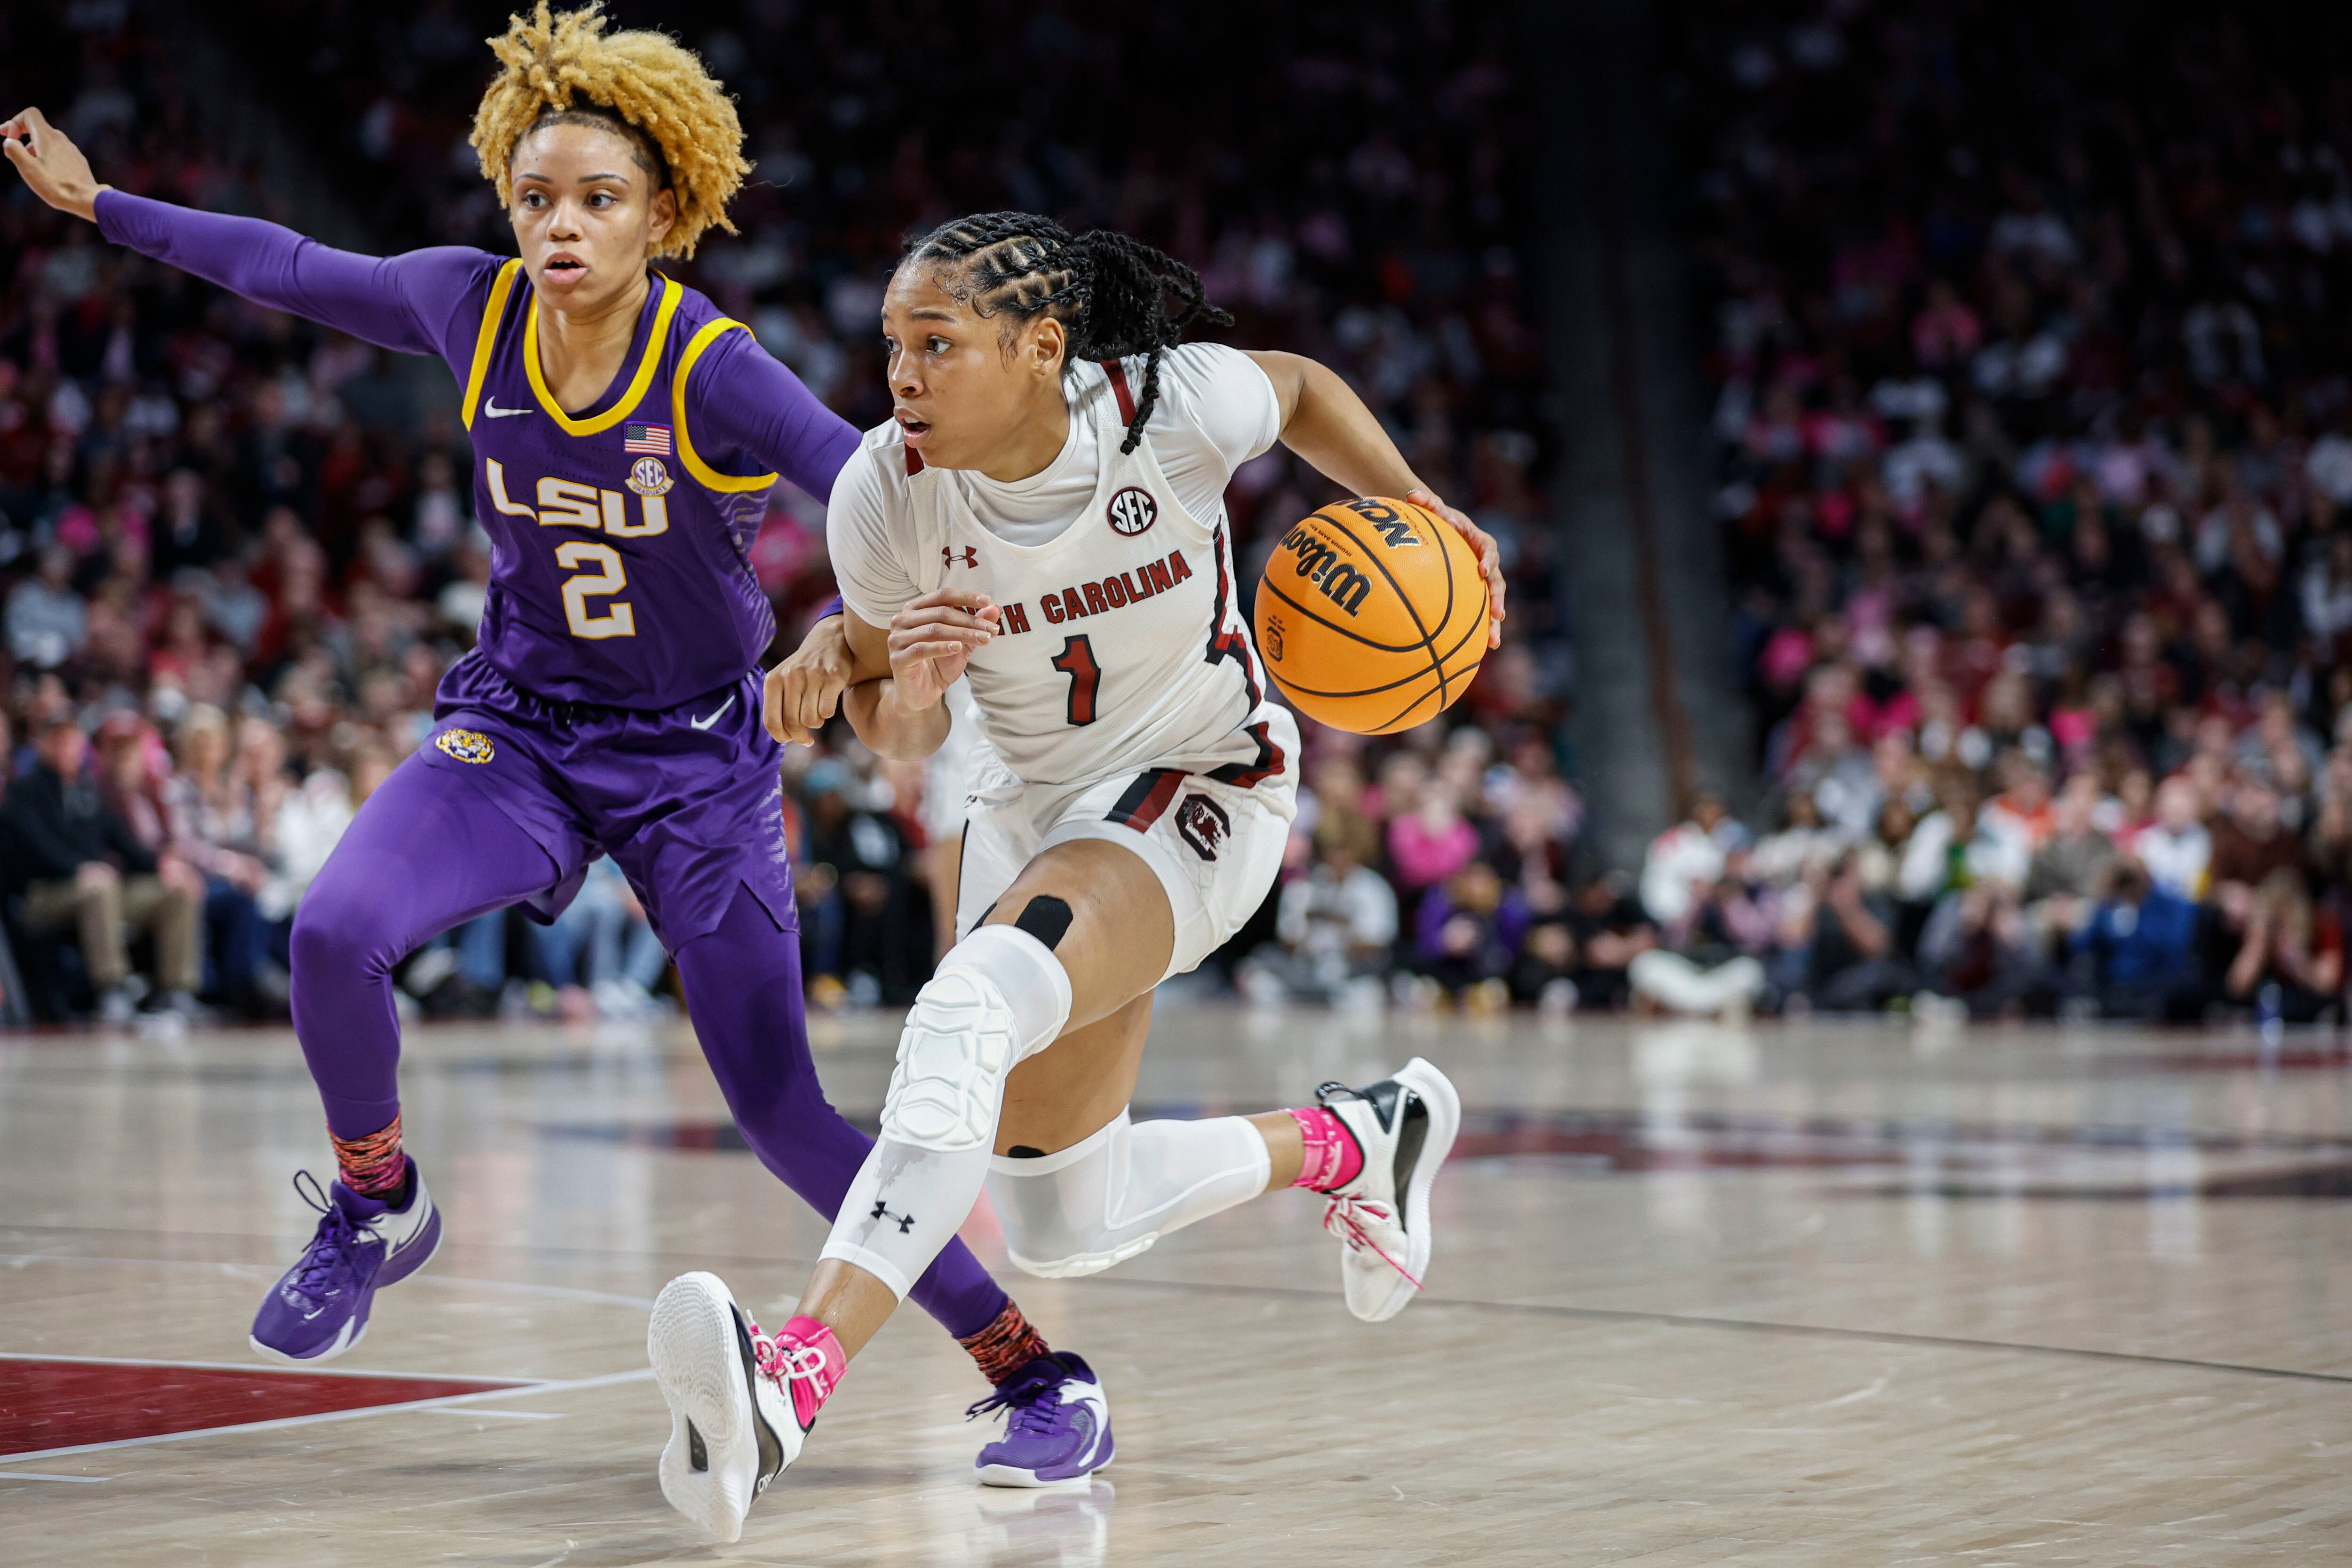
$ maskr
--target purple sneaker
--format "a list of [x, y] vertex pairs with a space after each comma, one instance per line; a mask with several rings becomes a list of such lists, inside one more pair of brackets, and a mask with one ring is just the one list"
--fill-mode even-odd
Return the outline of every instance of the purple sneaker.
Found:
[[324, 1193], [308, 1171], [298, 1173], [295, 1188], [322, 1216], [301, 1259], [277, 1282], [257, 1313], [248, 1342], [257, 1352], [274, 1360], [306, 1363], [333, 1359], [364, 1337], [373, 1292], [411, 1275], [434, 1255], [441, 1237], [440, 1219], [412, 1158], [406, 1166], [412, 1193], [400, 1210], [355, 1193], [336, 1180]]
[[1034, 1358], [997, 1387], [993, 1394], [969, 1408], [968, 1418], [1001, 1409], [1010, 1412], [1005, 1436], [982, 1447], [975, 1461], [980, 1483], [990, 1486], [1032, 1488], [1083, 1479], [1110, 1463], [1115, 1453], [1107, 1397], [1095, 1373], [1080, 1355], [1062, 1351]]

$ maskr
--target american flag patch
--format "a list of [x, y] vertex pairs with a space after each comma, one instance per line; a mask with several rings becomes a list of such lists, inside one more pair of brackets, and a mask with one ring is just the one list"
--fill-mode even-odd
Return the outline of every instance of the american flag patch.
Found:
[[625, 453], [669, 456], [673, 453], [671, 428], [667, 426], [649, 424], [628, 424], [624, 426], [624, 448]]

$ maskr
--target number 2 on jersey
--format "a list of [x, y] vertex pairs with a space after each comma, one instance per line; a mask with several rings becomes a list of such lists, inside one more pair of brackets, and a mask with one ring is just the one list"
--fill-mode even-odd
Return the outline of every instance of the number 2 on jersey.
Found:
[[608, 545], [575, 540], [559, 545], [554, 555], [559, 565], [575, 574], [566, 581], [561, 593], [569, 627], [575, 637], [593, 640], [635, 636], [634, 608], [626, 602], [615, 602], [600, 613], [591, 613], [587, 600], [618, 594], [628, 584], [621, 554]]
[[1075, 727], [1092, 723], [1097, 716], [1097, 695], [1102, 673], [1092, 651], [1089, 636], [1078, 635], [1067, 638], [1060, 654], [1051, 661], [1052, 667], [1071, 677], [1071, 688], [1067, 695], [1066, 722]]

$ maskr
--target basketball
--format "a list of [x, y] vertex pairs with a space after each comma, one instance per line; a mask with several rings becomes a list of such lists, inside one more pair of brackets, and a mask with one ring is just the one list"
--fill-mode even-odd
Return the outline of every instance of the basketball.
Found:
[[1278, 686], [1300, 712], [1334, 728], [1366, 735], [1409, 730], [1443, 711], [1465, 692], [1487, 648], [1488, 595], [1476, 556], [1462, 535], [1444, 520], [1407, 501], [1370, 497], [1326, 506], [1291, 527], [1278, 542], [1257, 586], [1254, 623], [1259, 647]]

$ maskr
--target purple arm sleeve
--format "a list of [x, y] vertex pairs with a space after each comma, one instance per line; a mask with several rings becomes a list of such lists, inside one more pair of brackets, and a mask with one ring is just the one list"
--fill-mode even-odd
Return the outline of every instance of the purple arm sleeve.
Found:
[[[775, 471], [820, 501], [828, 500], [835, 479], [860, 443], [859, 432], [816, 398], [790, 369], [773, 358], [745, 332], [730, 331], [719, 339], [694, 369], [686, 396], [693, 445], [705, 460], [727, 472]], [[724, 460], [736, 456], [740, 467]]]
[[450, 357], [453, 335], [465, 356], [471, 353], [470, 331], [452, 331], [498, 263], [496, 257], [467, 247], [436, 247], [383, 258], [340, 251], [262, 220], [208, 213], [109, 190], [97, 196], [96, 216], [104, 237], [222, 286], [254, 302], [299, 315], [388, 349]]
[[845, 613], [845, 605], [840, 595], [836, 594], [826, 601], [812, 619], [812, 624]]

